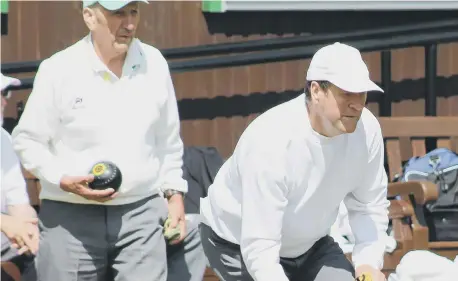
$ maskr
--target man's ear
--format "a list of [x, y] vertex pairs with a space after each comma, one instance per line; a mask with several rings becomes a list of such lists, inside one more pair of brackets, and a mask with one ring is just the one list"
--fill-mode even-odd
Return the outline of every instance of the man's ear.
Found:
[[90, 31], [94, 30], [97, 24], [97, 17], [95, 9], [87, 7], [85, 8], [83, 8], [82, 12], [84, 21], [86, 25]]
[[321, 87], [319, 85], [316, 81], [312, 81], [310, 85], [310, 91], [311, 99], [313, 103], [318, 103], [320, 99], [320, 95]]

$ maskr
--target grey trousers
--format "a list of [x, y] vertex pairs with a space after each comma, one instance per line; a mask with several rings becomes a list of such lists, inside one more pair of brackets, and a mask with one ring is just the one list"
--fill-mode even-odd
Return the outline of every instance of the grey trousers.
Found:
[[[338, 245], [330, 236], [325, 236], [316, 242], [310, 250], [296, 258], [280, 258], [280, 262], [287, 276], [290, 281], [329, 281], [333, 280], [346, 281], [354, 281], [355, 272], [352, 264], [346, 257]], [[202, 243], [205, 253], [209, 261], [210, 266], [222, 281], [254, 281], [248, 272], [241, 256], [240, 246], [227, 241], [221, 238], [207, 225], [201, 223], [199, 227], [201, 235]]]
[[[1, 232], [1, 262], [10, 262], [14, 264], [22, 274], [28, 270], [32, 277], [36, 276], [33, 266], [34, 260], [34, 256], [25, 254], [19, 256], [17, 250], [11, 247], [11, 244], [5, 234]], [[1, 276], [0, 280], [5, 281], [13, 281], [13, 278], [8, 275], [2, 268], [1, 272]]]
[[[174, 245], [167, 245], [167, 256], [168, 272], [167, 281], [202, 281], [206, 269], [207, 263], [206, 257], [202, 247], [198, 226], [198, 222], [195, 220], [187, 220], [187, 235], [182, 243]], [[193, 215], [185, 215], [188, 217]]]
[[[39, 215], [40, 239], [39, 249], [35, 262], [38, 281], [60, 280], [64, 281], [103, 281], [107, 280], [122, 281], [135, 280], [166, 281], [167, 273], [166, 246], [162, 228], [163, 223], [167, 216], [167, 209], [163, 198], [157, 195], [130, 204], [111, 206], [72, 204], [43, 199]], [[24, 280], [28, 280], [24, 275]]]
[[2, 262], [9, 261], [12, 259], [17, 257], [18, 255], [17, 250], [11, 247], [11, 244], [6, 235], [2, 232], [0, 232], [1, 238], [1, 260]]

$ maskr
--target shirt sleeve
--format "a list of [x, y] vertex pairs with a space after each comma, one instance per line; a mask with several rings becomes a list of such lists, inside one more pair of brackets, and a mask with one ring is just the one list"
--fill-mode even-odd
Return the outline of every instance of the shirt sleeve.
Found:
[[27, 191], [26, 186], [25, 180], [22, 174], [20, 163], [13, 149], [9, 136], [6, 136], [7, 132], [2, 129], [1, 150], [2, 150], [1, 157], [1, 162], [3, 173], [3, 177], [1, 181], [2, 195], [7, 206], [13, 206], [18, 205], [29, 204], [29, 199]]
[[55, 157], [50, 151], [49, 142], [56, 134], [59, 123], [60, 116], [58, 106], [55, 98], [54, 81], [56, 80], [55, 75], [59, 69], [55, 69], [50, 65], [49, 61], [45, 60], [41, 64], [36, 74], [32, 91], [29, 97], [22, 115], [12, 134], [13, 140], [13, 146], [24, 168], [29, 171], [39, 179], [58, 185], [63, 174]]
[[384, 255], [387, 238], [388, 214], [389, 201], [387, 199], [387, 176], [384, 167], [384, 149], [381, 131], [379, 129], [372, 146], [363, 184], [345, 198], [345, 204], [348, 210], [349, 220], [350, 225], [355, 238], [355, 246], [353, 250], [352, 259], [355, 267], [364, 264], [370, 265], [380, 270], [383, 266]]
[[242, 196], [242, 204], [241, 249], [242, 256], [248, 271], [255, 281], [288, 281], [280, 262], [281, 233], [284, 211], [287, 204], [287, 186], [284, 181], [284, 175], [285, 171], [280, 157], [276, 157], [267, 153], [255, 152], [249, 153], [239, 161], [239, 168], [243, 193]]
[[166, 101], [161, 110], [160, 117], [161, 118], [156, 135], [156, 142], [159, 155], [162, 164], [160, 170], [160, 176], [162, 184], [161, 189], [163, 191], [170, 189], [177, 190], [186, 193], [188, 189], [187, 183], [183, 178], [183, 173], [182, 169], [183, 163], [183, 143], [180, 134], [180, 122], [177, 101], [174, 88], [173, 83], [167, 63], [164, 64], [167, 72], [166, 76], [167, 90], [167, 96]]

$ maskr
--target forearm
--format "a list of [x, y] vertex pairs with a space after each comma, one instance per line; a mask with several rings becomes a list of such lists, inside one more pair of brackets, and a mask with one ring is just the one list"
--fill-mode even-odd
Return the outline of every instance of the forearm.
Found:
[[11, 218], [7, 215], [2, 213], [1, 215], [0, 226], [1, 231], [4, 232], [4, 229], [5, 227], [8, 223], [10, 219]]
[[248, 271], [255, 281], [269, 281], [273, 280], [280, 281], [289, 281], [280, 263], [279, 251], [280, 245], [278, 242], [258, 239], [251, 241], [244, 239], [241, 246], [242, 256]]
[[387, 240], [388, 214], [389, 201], [387, 199], [387, 188], [388, 182], [387, 175], [384, 168], [384, 152], [383, 141], [380, 129], [371, 150], [371, 156], [368, 163], [365, 167], [365, 176], [364, 180], [359, 187], [346, 197], [345, 203], [348, 210], [350, 223], [355, 239], [355, 245], [352, 257], [355, 265], [367, 264], [380, 270], [383, 266], [384, 254]]
[[37, 217], [37, 214], [34, 208], [28, 204], [23, 204], [19, 205], [9, 206], [8, 209], [9, 215], [11, 215], [13, 217], [21, 217], [28, 218], [33, 217], [33, 218]]
[[161, 189], [163, 190], [172, 189], [187, 193], [187, 183], [183, 178], [183, 173], [182, 169], [183, 163], [183, 159], [182, 161], [184, 146], [180, 134], [180, 122], [177, 103], [172, 81], [170, 75], [167, 77], [168, 98], [161, 111], [161, 116], [158, 133], [156, 136], [157, 150], [160, 156], [161, 162], [161, 170], [160, 175], [162, 184]]
[[161, 183], [162, 181], [161, 190], [164, 191], [170, 189], [176, 190], [185, 193], [189, 190], [188, 189], [187, 182], [183, 178], [183, 172], [182, 167], [183, 163], [182, 158], [183, 153], [182, 144], [169, 144], [168, 148], [164, 147], [161, 151], [162, 157], [161, 156], [162, 161], [160, 173]]
[[242, 256], [248, 271], [255, 281], [269, 281], [273, 280], [284, 281], [288, 281], [280, 262], [281, 234], [281, 228], [284, 204], [280, 202], [277, 204], [274, 202], [264, 202], [255, 196], [248, 202], [245, 201], [242, 210], [242, 228], [240, 245]]
[[238, 161], [239, 170], [244, 172], [241, 173], [242, 191], [242, 217], [241, 236], [240, 243], [242, 255], [248, 271], [255, 281], [289, 281], [280, 263], [280, 256], [282, 229], [285, 209], [288, 203], [287, 195], [289, 192], [288, 186], [284, 180], [284, 176], [286, 173], [284, 158], [281, 153], [273, 153], [269, 147], [256, 147]]
[[363, 265], [369, 265], [376, 269], [382, 270], [384, 263], [385, 243], [386, 239], [381, 239], [380, 241], [376, 241], [363, 243], [356, 243], [353, 250], [352, 257], [352, 261], [355, 267]]
[[384, 206], [379, 206], [379, 208], [370, 212], [350, 212], [350, 222], [355, 239], [355, 245], [353, 252], [352, 259], [355, 267], [365, 264], [370, 265], [375, 268], [380, 269], [383, 267], [383, 262], [387, 239], [387, 235], [386, 232], [388, 224], [388, 219], [387, 212]]
[[[51, 154], [48, 147], [34, 136], [34, 132], [28, 130], [21, 126], [16, 129], [13, 133], [14, 140], [13, 144], [16, 152], [19, 157], [24, 168], [38, 178], [58, 185], [63, 174], [63, 173], [59, 164], [55, 156]], [[27, 127], [27, 124], [23, 125]]]

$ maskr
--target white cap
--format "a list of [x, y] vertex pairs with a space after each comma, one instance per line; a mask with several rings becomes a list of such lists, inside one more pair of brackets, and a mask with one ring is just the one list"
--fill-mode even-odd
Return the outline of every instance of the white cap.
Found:
[[367, 66], [363, 60], [361, 54], [358, 49], [342, 43], [337, 42], [335, 43], [321, 48], [314, 54], [307, 72], [306, 81], [327, 81], [344, 90], [351, 93], [359, 93], [371, 91], [377, 91], [384, 92], [381, 88], [372, 81], [369, 76], [369, 72]]
[[108, 10], [112, 11], [121, 9], [122, 8], [128, 4], [132, 2], [143, 2], [147, 4], [148, 4], [148, 1], [146, 0], [139, 0], [135, 1], [123, 0], [118, 1], [116, 0], [110, 0], [106, 1], [82, 1], [83, 3], [83, 7], [87, 7], [96, 3], [98, 3], [103, 7]]
[[7, 87], [12, 86], [17, 86], [21, 85], [21, 81], [19, 79], [11, 77], [5, 76], [2, 73], [1, 75], [1, 91], [5, 90]]

